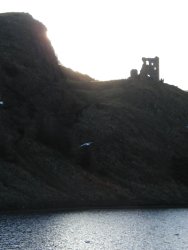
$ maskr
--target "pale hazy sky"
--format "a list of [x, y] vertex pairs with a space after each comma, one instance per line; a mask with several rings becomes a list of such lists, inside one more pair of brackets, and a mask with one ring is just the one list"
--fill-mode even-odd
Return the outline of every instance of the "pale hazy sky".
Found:
[[63, 65], [77, 71], [88, 74], [94, 78], [99, 80], [120, 79], [129, 77], [130, 71], [133, 68], [140, 70], [142, 63], [141, 57], [153, 57], [158, 56], [160, 59], [160, 77], [164, 79], [167, 83], [175, 85], [183, 89], [188, 90], [188, 22], [188, 0], [50, 0], [34, 0], [30, 1], [22, 0], [0, 0], [0, 12], [22, 11], [30, 13], [35, 18], [43, 22], [46, 26], [48, 30], [48, 35], [59, 59]]

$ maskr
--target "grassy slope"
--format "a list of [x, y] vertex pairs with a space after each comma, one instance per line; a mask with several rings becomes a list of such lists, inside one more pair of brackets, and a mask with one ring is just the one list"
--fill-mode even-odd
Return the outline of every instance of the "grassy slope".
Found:
[[[0, 51], [1, 55], [0, 68], [0, 98], [5, 102], [0, 112], [0, 209], [5, 209], [47, 207], [81, 205], [93, 204], [97, 199], [104, 203], [102, 197], [107, 197], [110, 190], [116, 190], [116, 186], [99, 180], [77, 165], [72, 163], [70, 159], [70, 152], [71, 143], [69, 134], [71, 134], [70, 129], [83, 106], [82, 102], [77, 105], [77, 96], [73, 97], [69, 91], [66, 84], [66, 78], [75, 78], [77, 74], [71, 71], [67, 73], [67, 69], [62, 70], [59, 66], [53, 50], [45, 34], [46, 28], [27, 14], [14, 13], [0, 14]], [[123, 195], [118, 190], [110, 194], [110, 200], [112, 201]], [[79, 74], [79, 81], [85, 77]]]
[[149, 81], [139, 81], [124, 80], [120, 81], [116, 81], [95, 83], [87, 85], [72, 84], [72, 90], [87, 103], [77, 122], [74, 126], [74, 138], [78, 138], [75, 144], [90, 140], [95, 141], [88, 156], [90, 162], [89, 171], [98, 173], [101, 177], [108, 176], [112, 182], [127, 188], [132, 191], [134, 197], [138, 203], [182, 203], [187, 202], [186, 198], [187, 194], [187, 172], [186, 167], [188, 163], [186, 155], [188, 148], [188, 132], [185, 126], [188, 122], [188, 113], [187, 109], [188, 101], [188, 97], [187, 93], [173, 86], [166, 84]]

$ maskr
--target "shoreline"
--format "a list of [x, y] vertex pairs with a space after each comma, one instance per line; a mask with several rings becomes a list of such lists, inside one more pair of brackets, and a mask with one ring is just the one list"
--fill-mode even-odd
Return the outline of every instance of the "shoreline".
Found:
[[39, 214], [58, 213], [78, 212], [90, 211], [105, 210], [109, 211], [112, 210], [116, 211], [119, 210], [151, 210], [156, 210], [177, 209], [184, 209], [188, 208], [188, 204], [183, 204], [185, 205], [134, 205], [110, 206], [84, 206], [66, 207], [50, 209], [51, 208], [41, 209], [25, 209], [5, 210], [1, 210], [0, 212], [0, 216], [3, 215], [26, 215]]

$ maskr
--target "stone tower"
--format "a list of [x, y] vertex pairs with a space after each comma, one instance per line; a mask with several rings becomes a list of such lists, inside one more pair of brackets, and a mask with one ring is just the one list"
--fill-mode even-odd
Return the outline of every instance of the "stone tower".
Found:
[[140, 73], [140, 78], [143, 79], [151, 79], [155, 81], [159, 81], [159, 57], [151, 58], [147, 58], [143, 57], [142, 59], [143, 63]]

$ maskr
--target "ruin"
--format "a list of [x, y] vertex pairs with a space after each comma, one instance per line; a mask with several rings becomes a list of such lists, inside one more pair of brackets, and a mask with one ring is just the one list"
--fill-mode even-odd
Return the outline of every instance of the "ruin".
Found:
[[142, 67], [140, 71], [140, 72], [139, 76], [138, 73], [136, 69], [132, 69], [130, 73], [130, 78], [133, 79], [140, 77], [138, 78], [143, 79], [150, 79], [155, 81], [159, 81], [159, 57], [151, 58], [147, 58], [143, 57], [142, 59], [143, 63]]
[[138, 76], [138, 70], [136, 69], [132, 69], [130, 73], [130, 77], [133, 79], [137, 78]]
[[155, 81], [159, 81], [159, 59], [158, 57], [152, 58], [145, 58], [143, 57], [142, 59], [143, 63], [140, 73], [140, 78], [145, 79], [145, 78], [149, 78]]

